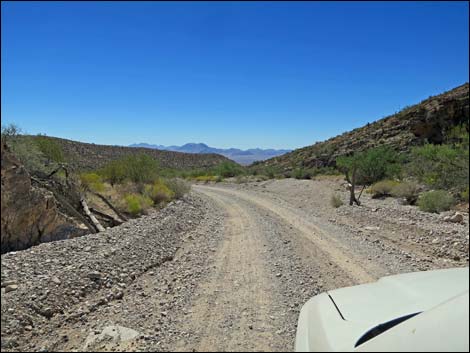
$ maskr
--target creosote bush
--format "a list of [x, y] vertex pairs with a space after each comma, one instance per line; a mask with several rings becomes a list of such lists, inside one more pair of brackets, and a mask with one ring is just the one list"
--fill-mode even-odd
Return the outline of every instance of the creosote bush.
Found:
[[398, 181], [390, 180], [383, 180], [373, 184], [368, 190], [368, 192], [372, 194], [372, 198], [378, 198], [382, 197], [391, 196], [394, 188], [398, 186], [399, 182]]
[[90, 172], [88, 173], [82, 173], [79, 177], [82, 188], [86, 191], [103, 192], [104, 190], [104, 185], [101, 176], [95, 173]]
[[426, 212], [439, 213], [444, 211], [448, 211], [455, 203], [455, 199], [451, 194], [446, 191], [442, 190], [436, 190], [432, 191], [426, 192], [420, 195], [417, 202], [420, 209], [421, 210]]
[[179, 199], [180, 199], [186, 194], [190, 192], [191, 187], [189, 183], [181, 179], [177, 178], [173, 178], [165, 181], [166, 184], [169, 189], [173, 192], [174, 196], [174, 198]]
[[334, 208], [337, 208], [343, 205], [343, 202], [338, 194], [335, 194], [331, 196], [330, 203]]
[[127, 207], [127, 212], [128, 212], [134, 216], [140, 215], [144, 213], [147, 209], [153, 205], [153, 203], [151, 199], [147, 196], [146, 196], [139, 194], [128, 194], [130, 195], [126, 195], [124, 199], [126, 203]]
[[164, 202], [170, 201], [174, 197], [174, 193], [161, 179], [157, 179], [154, 183], [150, 185], [146, 185], [144, 193], [147, 196], [152, 200], [154, 204], [158, 204]]
[[405, 181], [398, 184], [392, 188], [391, 193], [393, 197], [401, 198], [405, 200], [407, 204], [412, 205], [416, 204], [420, 193], [421, 189], [420, 185], [415, 182], [411, 181]]

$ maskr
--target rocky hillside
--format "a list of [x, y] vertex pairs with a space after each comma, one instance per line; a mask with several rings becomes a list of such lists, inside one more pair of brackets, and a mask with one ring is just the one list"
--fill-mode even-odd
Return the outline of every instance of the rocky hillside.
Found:
[[388, 145], [400, 151], [407, 151], [413, 146], [422, 144], [427, 141], [433, 143], [441, 143], [446, 130], [453, 126], [463, 123], [468, 125], [469, 117], [469, 84], [467, 83], [437, 96], [431, 97], [413, 106], [404, 109], [398, 113], [322, 142], [310, 146], [295, 150], [290, 153], [261, 162], [255, 165], [273, 166], [288, 171], [298, 167], [310, 168], [315, 167], [334, 166], [336, 157], [364, 150], [382, 145]]
[[1, 153], [1, 253], [13, 250], [21, 250], [40, 243], [64, 239], [85, 234], [89, 232], [88, 228], [62, 212], [54, 194], [49, 190], [33, 185], [31, 176], [21, 163], [14, 157], [6, 146], [2, 142]]
[[168, 168], [183, 169], [211, 167], [229, 159], [223, 156], [215, 154], [196, 154], [157, 150], [155, 149], [91, 144], [53, 137], [48, 137], [60, 144], [69, 165], [77, 169], [86, 170], [98, 169], [111, 160], [114, 160], [127, 155], [145, 153], [155, 158], [163, 168]]

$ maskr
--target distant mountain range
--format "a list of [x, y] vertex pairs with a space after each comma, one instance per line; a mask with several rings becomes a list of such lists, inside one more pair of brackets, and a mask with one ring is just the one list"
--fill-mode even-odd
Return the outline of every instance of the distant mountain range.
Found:
[[256, 161], [261, 161], [278, 156], [282, 155], [291, 151], [287, 149], [282, 149], [278, 150], [274, 149], [262, 149], [258, 148], [243, 150], [235, 148], [223, 149], [211, 147], [203, 143], [188, 143], [182, 146], [172, 146], [154, 145], [145, 143], [131, 144], [129, 147], [139, 147], [170, 151], [200, 154], [214, 153], [222, 155], [242, 165], [248, 165]]

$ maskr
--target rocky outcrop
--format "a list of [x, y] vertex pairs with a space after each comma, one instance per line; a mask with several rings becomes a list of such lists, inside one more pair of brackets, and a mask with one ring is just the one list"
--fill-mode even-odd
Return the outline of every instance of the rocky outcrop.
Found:
[[63, 239], [88, 233], [87, 227], [81, 225], [59, 211], [55, 196], [49, 191], [32, 185], [30, 175], [24, 167], [10, 152], [8, 148], [2, 142], [1, 151], [1, 253], [14, 250], [21, 250], [40, 243]]
[[300, 167], [309, 168], [315, 167], [334, 166], [337, 157], [384, 145], [388, 145], [401, 152], [407, 151], [413, 146], [420, 145], [426, 142], [433, 143], [442, 143], [444, 135], [449, 129], [462, 123], [468, 127], [469, 117], [469, 84], [467, 83], [452, 90], [437, 96], [431, 97], [398, 113], [322, 142], [296, 150], [290, 153], [264, 161], [255, 165], [273, 166], [285, 171]]

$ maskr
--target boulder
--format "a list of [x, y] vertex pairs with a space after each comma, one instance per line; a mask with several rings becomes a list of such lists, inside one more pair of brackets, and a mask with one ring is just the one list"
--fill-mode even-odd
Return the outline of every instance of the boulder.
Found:
[[445, 217], [444, 220], [448, 222], [457, 223], [463, 223], [463, 221], [464, 219], [462, 214], [458, 212], [457, 211], [454, 215]]

